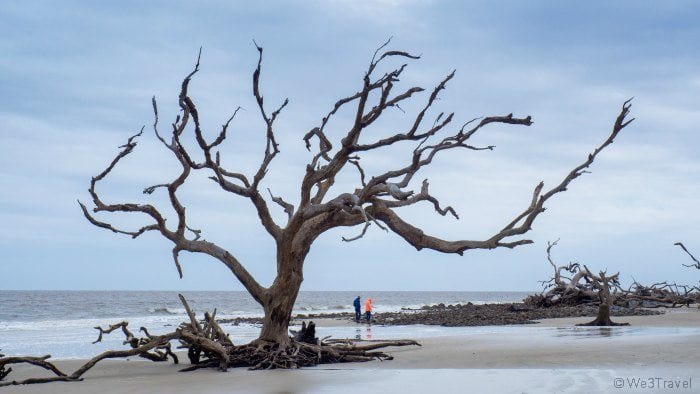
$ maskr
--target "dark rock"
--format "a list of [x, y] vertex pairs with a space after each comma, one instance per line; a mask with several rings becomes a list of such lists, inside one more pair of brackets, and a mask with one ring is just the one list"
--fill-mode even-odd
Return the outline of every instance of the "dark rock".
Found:
[[[593, 317], [597, 315], [598, 307], [590, 304], [584, 304], [576, 306], [560, 306], [538, 307], [531, 304], [518, 303], [506, 304], [492, 304], [476, 305], [470, 302], [466, 304], [425, 306], [417, 310], [403, 310], [398, 312], [376, 313], [372, 315], [374, 324], [395, 325], [408, 325], [419, 324], [455, 327], [460, 326], [506, 325], [515, 324], [534, 324], [538, 319], [569, 317]], [[611, 309], [611, 316], [651, 315], [664, 313], [656, 310], [638, 309], [616, 306]], [[354, 314], [348, 313], [331, 313], [327, 314], [297, 315], [292, 319], [301, 320], [313, 316], [317, 318], [326, 318], [354, 321]], [[235, 319], [222, 319], [219, 323], [228, 323], [236, 325], [243, 323], [254, 324], [262, 324], [262, 318], [237, 318]]]

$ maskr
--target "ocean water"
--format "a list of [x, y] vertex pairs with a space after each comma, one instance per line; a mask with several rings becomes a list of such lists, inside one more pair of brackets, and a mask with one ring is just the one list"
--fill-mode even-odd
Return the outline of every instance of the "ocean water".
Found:
[[[187, 317], [178, 297], [178, 292], [164, 291], [0, 291], [0, 353], [7, 355], [37, 355], [50, 354], [55, 358], [61, 359], [89, 357], [105, 350], [123, 348], [121, 332], [106, 336], [101, 343], [91, 344], [97, 337], [96, 325], [104, 327], [126, 319], [132, 332], [136, 333], [141, 326], [147, 327], [151, 333], [157, 334], [171, 331]], [[385, 291], [359, 292], [325, 292], [301, 291], [295, 305], [295, 313], [322, 313], [353, 312], [352, 301], [358, 295], [373, 298], [375, 305], [375, 313], [400, 310], [404, 308], [416, 309], [426, 305], [468, 303], [518, 302], [529, 293], [521, 292], [389, 292]], [[262, 308], [245, 292], [202, 292], [182, 292], [199, 317], [203, 312], [217, 310], [217, 317], [225, 318], [262, 316]], [[377, 326], [357, 328], [331, 328], [318, 336], [331, 335], [335, 337], [380, 338], [403, 333], [400, 328], [381, 328]], [[230, 325], [223, 326], [230, 334], [235, 343], [244, 343], [256, 338], [259, 332], [258, 326], [248, 324]], [[424, 327], [420, 333], [412, 332], [412, 337], [435, 334], [434, 328]]]

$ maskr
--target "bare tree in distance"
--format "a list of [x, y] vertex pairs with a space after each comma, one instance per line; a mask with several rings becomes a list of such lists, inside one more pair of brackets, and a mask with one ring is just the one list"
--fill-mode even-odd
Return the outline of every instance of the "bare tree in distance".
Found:
[[[455, 74], [454, 70], [427, 93], [425, 101], [406, 129], [377, 139], [363, 133], [388, 110], [395, 108], [426, 90], [417, 86], [396, 92], [397, 85], [408, 64], [402, 64], [382, 74], [376, 68], [392, 60], [414, 60], [420, 58], [405, 51], [387, 50], [388, 41], [376, 50], [364, 74], [359, 91], [337, 101], [319, 123], [302, 137], [306, 147], [312, 154], [299, 188], [299, 203], [295, 206], [261, 186], [271, 163], [280, 152], [275, 132], [275, 122], [288, 103], [287, 98], [274, 108], [267, 106], [260, 88], [263, 49], [256, 44], [258, 59], [252, 78], [252, 91], [262, 120], [266, 141], [259, 168], [251, 175], [223, 168], [220, 149], [236, 111], [213, 137], [202, 128], [200, 114], [189, 92], [190, 79], [199, 71], [201, 52], [193, 71], [184, 78], [179, 97], [180, 114], [175, 120], [167, 137], [159, 128], [158, 108], [154, 97], [152, 104], [155, 118], [153, 129], [156, 136], [181, 165], [181, 172], [174, 180], [144, 188], [143, 193], [150, 194], [161, 190], [167, 194], [177, 217], [176, 223], [170, 224], [154, 205], [133, 203], [105, 203], [97, 192], [97, 184], [105, 178], [121, 160], [133, 151], [144, 128], [128, 140], [108, 166], [91, 180], [89, 191], [94, 204], [92, 211], [79, 202], [85, 216], [94, 225], [135, 238], [154, 230], [173, 243], [172, 255], [179, 274], [183, 273], [178, 257], [181, 251], [205, 254], [223, 262], [264, 310], [262, 329], [256, 343], [276, 343], [284, 347], [291, 344], [288, 328], [293, 307], [303, 280], [303, 265], [313, 243], [320, 234], [335, 228], [360, 226], [356, 235], [342, 238], [348, 242], [362, 238], [371, 224], [395, 233], [418, 250], [426, 248], [440, 252], [461, 254], [472, 249], [512, 248], [533, 242], [522, 236], [530, 231], [535, 220], [545, 209], [545, 202], [566, 189], [572, 181], [582, 175], [598, 156], [633, 119], [626, 119], [630, 109], [630, 100], [625, 101], [608, 137], [580, 164], [569, 171], [558, 184], [547, 190], [542, 182], [536, 185], [524, 208], [488, 238], [475, 240], [446, 240], [429, 234], [400, 216], [396, 209], [424, 202], [433, 207], [437, 214], [459, 217], [454, 208], [442, 204], [430, 193], [428, 179], [422, 180], [416, 190], [411, 189], [412, 182], [421, 169], [430, 165], [441, 152], [459, 149], [467, 152], [493, 150], [494, 146], [474, 146], [469, 139], [482, 129], [497, 124], [527, 126], [533, 124], [530, 116], [519, 118], [512, 114], [477, 118], [452, 128], [455, 113], [428, 115], [440, 93]], [[275, 242], [277, 274], [272, 284], [266, 288], [256, 280], [234, 254], [215, 243], [201, 238], [201, 230], [194, 230], [187, 222], [185, 209], [177, 193], [193, 171], [208, 171], [211, 179], [224, 191], [249, 200], [263, 227]], [[403, 143], [407, 146], [407, 161], [383, 173], [367, 174], [361, 163], [362, 154]], [[107, 222], [98, 220], [93, 214], [104, 212], [143, 213], [153, 221], [149, 224], [136, 230], [120, 229]], [[325, 130], [329, 121], [340, 109], [350, 107], [354, 116], [341, 138], [335, 138]], [[339, 172], [346, 168], [357, 172], [357, 188], [328, 196]], [[276, 223], [270, 211], [270, 201], [280, 206], [286, 214], [286, 223]], [[196, 152], [186, 148], [182, 139], [193, 136], [197, 144]]]

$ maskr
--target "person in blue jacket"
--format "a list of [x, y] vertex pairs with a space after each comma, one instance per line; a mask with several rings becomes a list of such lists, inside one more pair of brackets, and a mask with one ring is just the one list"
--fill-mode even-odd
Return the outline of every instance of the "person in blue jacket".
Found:
[[361, 318], [361, 307], [360, 296], [357, 296], [353, 303], [355, 310], [355, 316], [356, 322], [359, 322]]

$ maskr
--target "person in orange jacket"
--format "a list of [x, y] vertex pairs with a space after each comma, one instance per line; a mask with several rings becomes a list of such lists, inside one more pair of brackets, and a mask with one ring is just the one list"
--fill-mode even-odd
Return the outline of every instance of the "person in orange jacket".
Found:
[[371, 319], [372, 309], [372, 299], [368, 297], [365, 303], [365, 315], [367, 322], [368, 323], [369, 323]]

